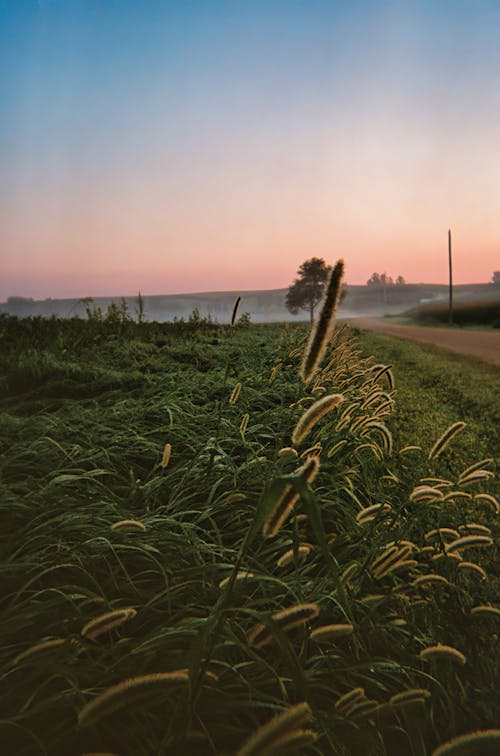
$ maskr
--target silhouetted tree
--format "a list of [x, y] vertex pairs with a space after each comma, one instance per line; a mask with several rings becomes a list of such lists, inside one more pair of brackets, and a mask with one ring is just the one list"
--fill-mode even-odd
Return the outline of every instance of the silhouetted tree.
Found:
[[493, 275], [492, 276], [491, 282], [496, 285], [500, 285], [500, 271], [494, 271]]
[[331, 269], [322, 258], [313, 257], [301, 264], [297, 273], [297, 277], [294, 282], [289, 288], [285, 300], [287, 309], [293, 314], [297, 314], [300, 309], [309, 311], [311, 323], [313, 322], [315, 309], [317, 305], [321, 300], [323, 293], [324, 287]]
[[406, 285], [407, 282], [406, 282], [405, 278], [401, 275], [399, 275], [396, 279], [395, 283], [397, 284], [395, 285]]
[[381, 285], [382, 281], [380, 276], [378, 273], [374, 272], [368, 280], [366, 284], [370, 286], [373, 285]]

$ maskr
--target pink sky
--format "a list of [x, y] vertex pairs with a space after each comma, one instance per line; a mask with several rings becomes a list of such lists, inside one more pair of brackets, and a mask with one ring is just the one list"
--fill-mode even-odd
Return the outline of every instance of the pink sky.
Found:
[[477, 14], [461, 5], [452, 13], [430, 4], [399, 11], [389, 3], [376, 13], [363, 3], [355, 10], [335, 4], [291, 4], [289, 13], [255, 4], [214, 3], [218, 13], [189, 13], [181, 2], [139, 14], [133, 2], [119, 6], [104, 1], [98, 14], [81, 4], [33, 3], [33, 12], [10, 10], [0, 62], [10, 75], [0, 108], [4, 127], [0, 155], [5, 168], [0, 186], [0, 300], [8, 296], [63, 297], [263, 289], [288, 287], [302, 261], [313, 256], [345, 260], [347, 283], [364, 284], [374, 271], [403, 276], [410, 282], [447, 282], [447, 231], [452, 229], [455, 283], [488, 282], [500, 265], [500, 151], [497, 144], [500, 119], [500, 55], [493, 30], [500, 14], [487, 2]]

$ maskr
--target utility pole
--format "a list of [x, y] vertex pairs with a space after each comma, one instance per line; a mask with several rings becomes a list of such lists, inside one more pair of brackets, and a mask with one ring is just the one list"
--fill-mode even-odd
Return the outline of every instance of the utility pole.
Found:
[[448, 230], [448, 247], [449, 269], [449, 303], [448, 322], [451, 326], [453, 323], [453, 289], [452, 266], [452, 258], [451, 235], [451, 230]]

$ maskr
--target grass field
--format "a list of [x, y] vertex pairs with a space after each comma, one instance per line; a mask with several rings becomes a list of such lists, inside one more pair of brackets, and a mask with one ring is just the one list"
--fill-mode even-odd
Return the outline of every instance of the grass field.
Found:
[[[455, 735], [496, 727], [500, 661], [498, 649], [499, 582], [494, 563], [499, 519], [493, 476], [497, 449], [499, 370], [429, 348], [375, 334], [338, 330], [322, 369], [306, 387], [298, 375], [308, 329], [297, 326], [217, 326], [200, 320], [177, 324], [31, 319], [18, 321], [5, 316], [0, 321], [1, 405], [1, 570], [2, 580], [0, 745], [4, 754], [60, 756], [104, 752], [132, 756], [164, 754], [305, 754], [425, 756]], [[341, 393], [343, 399], [311, 427], [302, 441], [291, 439], [298, 421], [319, 398]], [[498, 735], [476, 740], [473, 753], [496, 752]], [[456, 435], [428, 458], [436, 441], [457, 420]]]

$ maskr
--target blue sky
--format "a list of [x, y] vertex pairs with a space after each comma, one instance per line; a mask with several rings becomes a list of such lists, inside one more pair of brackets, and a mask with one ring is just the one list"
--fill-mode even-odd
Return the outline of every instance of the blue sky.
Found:
[[311, 255], [346, 259], [348, 281], [361, 284], [377, 268], [415, 280], [445, 280], [444, 246], [449, 225], [456, 239], [458, 280], [486, 280], [499, 258], [498, 208], [500, 176], [497, 125], [500, 121], [500, 2], [318, 2], [311, 0], [153, 1], [141, 0], [0, 0], [0, 201], [1, 299], [13, 293], [40, 296], [129, 293], [141, 288], [145, 293], [286, 286], [301, 261]]

